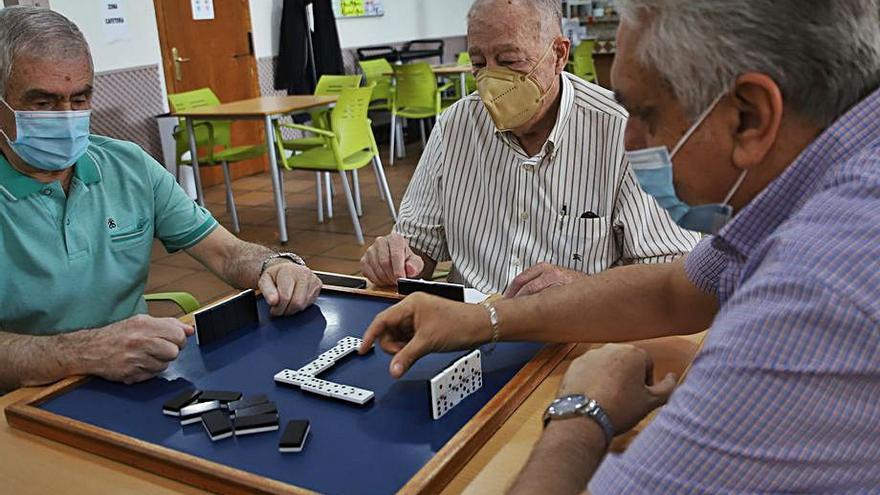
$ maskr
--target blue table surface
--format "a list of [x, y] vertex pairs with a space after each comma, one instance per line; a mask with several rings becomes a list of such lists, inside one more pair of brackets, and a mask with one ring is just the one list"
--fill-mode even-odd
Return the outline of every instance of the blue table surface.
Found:
[[[422, 359], [398, 382], [387, 373], [390, 357], [379, 349], [365, 356], [352, 356], [322, 374], [321, 378], [375, 391], [375, 399], [363, 407], [310, 394], [298, 389], [276, 385], [272, 377], [283, 368], [299, 369], [345, 336], [360, 337], [375, 315], [392, 304], [389, 300], [360, 296], [324, 293], [313, 307], [293, 317], [270, 319], [265, 302], [260, 298], [260, 326], [242, 329], [209, 346], [198, 348], [193, 337], [176, 362], [162, 376], [133, 386], [94, 379], [39, 406], [47, 411], [255, 474], [324, 493], [394, 493], [406, 483], [542, 348], [538, 343], [503, 343], [491, 354], [483, 353], [483, 387], [436, 422], [431, 417], [428, 379], [464, 353], [436, 354]], [[201, 389], [241, 391], [244, 395], [267, 394], [278, 406], [282, 422], [280, 431], [211, 442], [200, 423], [181, 427], [177, 419], [162, 414], [162, 404], [190, 386]], [[288, 419], [309, 419], [312, 429], [302, 453], [279, 454], [277, 443]]]

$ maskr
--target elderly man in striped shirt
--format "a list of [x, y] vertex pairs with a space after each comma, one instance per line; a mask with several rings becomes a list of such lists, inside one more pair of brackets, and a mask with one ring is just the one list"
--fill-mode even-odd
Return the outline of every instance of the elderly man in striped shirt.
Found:
[[625, 137], [630, 160], [642, 186], [680, 221], [715, 236], [704, 239], [685, 260], [665, 265], [624, 267], [515, 301], [501, 301], [483, 308], [417, 294], [380, 315], [366, 333], [365, 347], [378, 338], [384, 348], [397, 352], [390, 369], [398, 377], [421, 355], [437, 350], [462, 349], [497, 339], [600, 342], [635, 340], [711, 328], [687, 378], [662, 410], [623, 455], [604, 456], [610, 438], [629, 429], [671, 396], [674, 376], [652, 383], [650, 357], [633, 346], [613, 345], [589, 352], [572, 363], [555, 402], [546, 412], [544, 433], [513, 489], [514, 493], [633, 493], [816, 493], [859, 494], [880, 493], [880, 206], [880, 0], [790, 0], [738, 2], [727, 0], [616, 0], [623, 17], [612, 75], [618, 97], [632, 113]]
[[363, 273], [377, 285], [394, 285], [399, 277], [431, 276], [438, 261], [453, 261], [451, 281], [466, 284], [486, 293], [529, 294], [622, 264], [669, 262], [693, 249], [699, 237], [676, 226], [654, 200], [640, 190], [623, 154], [623, 134], [627, 115], [606, 90], [563, 72], [571, 43], [561, 35], [561, 3], [557, 0], [476, 0], [469, 15], [469, 50], [477, 75], [478, 92], [461, 100], [442, 115], [433, 133], [403, 201], [399, 221], [390, 236], [379, 238], [362, 259]]

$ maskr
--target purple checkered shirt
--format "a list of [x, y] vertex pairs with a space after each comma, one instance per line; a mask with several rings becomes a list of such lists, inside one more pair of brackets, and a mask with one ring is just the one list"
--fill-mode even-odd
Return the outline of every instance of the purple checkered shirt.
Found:
[[880, 94], [879, 90], [862, 101], [812, 142], [793, 164], [732, 220], [717, 237], [704, 239], [686, 259], [686, 270], [694, 285], [717, 295], [721, 307], [705, 344], [687, 378], [655, 420], [622, 455], [608, 456], [590, 484], [592, 494], [627, 493], [772, 493], [787, 492], [853, 494], [880, 493]]

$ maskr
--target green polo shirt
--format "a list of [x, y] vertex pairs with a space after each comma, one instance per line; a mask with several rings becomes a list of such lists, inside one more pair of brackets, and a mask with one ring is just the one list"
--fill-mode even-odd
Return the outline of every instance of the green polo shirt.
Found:
[[187, 196], [169, 172], [135, 144], [92, 135], [87, 153], [77, 163], [67, 196], [59, 183], [44, 184], [18, 173], [0, 153], [0, 330], [22, 334], [45, 335], [103, 326], [147, 311], [143, 293], [149, 270], [153, 238], [159, 238], [169, 252], [185, 249], [198, 243], [219, 225], [211, 214]]

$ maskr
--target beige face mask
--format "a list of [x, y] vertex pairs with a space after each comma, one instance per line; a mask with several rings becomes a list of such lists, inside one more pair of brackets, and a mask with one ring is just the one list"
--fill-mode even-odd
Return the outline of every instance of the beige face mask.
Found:
[[490, 114], [496, 126], [499, 131], [509, 131], [521, 126], [530, 120], [538, 111], [550, 88], [544, 89], [534, 76], [535, 72], [550, 52], [555, 44], [555, 40], [548, 47], [531, 70], [526, 74], [514, 71], [506, 67], [486, 68], [479, 71], [476, 76], [476, 82], [479, 95]]

